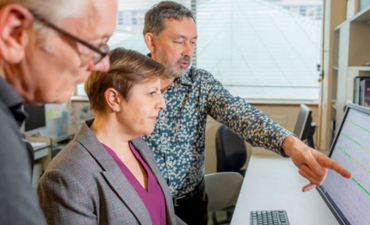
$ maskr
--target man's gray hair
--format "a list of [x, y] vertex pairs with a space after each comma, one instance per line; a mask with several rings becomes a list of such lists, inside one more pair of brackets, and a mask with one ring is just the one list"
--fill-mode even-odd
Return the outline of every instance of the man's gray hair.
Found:
[[162, 1], [151, 8], [145, 15], [145, 21], [143, 33], [144, 35], [147, 33], [152, 33], [155, 35], [159, 35], [159, 33], [165, 29], [165, 20], [168, 19], [181, 20], [184, 18], [190, 18], [195, 20], [191, 11], [187, 8], [181, 4], [176, 2], [170, 1]]
[[84, 0], [0, 0], [0, 8], [7, 4], [18, 4], [23, 6], [28, 9], [34, 13], [51, 22], [57, 23], [66, 18], [80, 16], [84, 8], [82, 5], [86, 5], [88, 1]]

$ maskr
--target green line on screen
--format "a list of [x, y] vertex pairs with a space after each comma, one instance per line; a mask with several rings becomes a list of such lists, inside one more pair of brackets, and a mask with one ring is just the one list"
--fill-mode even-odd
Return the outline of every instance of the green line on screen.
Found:
[[342, 132], [343, 136], [344, 136], [356, 144], [360, 146], [363, 146], [361, 144], [351, 138], [347, 135], [343, 133]]
[[348, 153], [341, 147], [338, 147], [339, 150], [344, 154], [351, 159], [363, 169], [368, 173], [370, 174], [370, 170], [365, 166], [359, 162], [356, 158], [353, 157]]
[[363, 187], [356, 179], [352, 177], [351, 180], [357, 184], [370, 198], [370, 193], [367, 189], [366, 191], [366, 188]]
[[338, 147], [339, 150], [341, 151], [350, 158], [352, 158], [352, 156], [344, 150], [343, 151], [342, 147]]
[[370, 149], [369, 148], [362, 145], [358, 142], [353, 139], [347, 135], [343, 133], [342, 133], [344, 137], [345, 137], [353, 142], [359, 146], [366, 151], [370, 153]]
[[355, 126], [360, 128], [361, 129], [366, 131], [370, 133], [370, 130], [366, 128], [359, 125], [358, 125], [352, 121], [350, 121], [351, 124]]

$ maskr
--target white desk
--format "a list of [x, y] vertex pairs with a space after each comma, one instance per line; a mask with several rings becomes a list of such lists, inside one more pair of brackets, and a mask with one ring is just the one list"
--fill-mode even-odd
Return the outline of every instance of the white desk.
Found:
[[290, 159], [283, 158], [277, 155], [252, 155], [237, 203], [232, 220], [231, 225], [248, 225], [250, 220], [250, 211], [255, 210], [274, 210], [278, 209], [287, 210], [289, 221], [291, 225], [335, 225], [339, 224], [316, 189], [312, 189], [311, 191], [304, 193], [301, 191], [303, 186], [309, 182], [299, 175], [298, 170], [291, 161]]
[[41, 159], [50, 155], [51, 153], [51, 146], [45, 143], [45, 145], [34, 148], [34, 159], [35, 161], [39, 159]]
[[49, 138], [35, 137], [27, 137], [27, 140], [30, 141], [32, 146], [33, 146], [34, 152], [34, 165], [32, 179], [32, 184], [35, 189], [36, 190], [39, 179], [42, 173], [50, 162], [51, 160], [51, 147], [52, 149], [51, 143], [51, 139]]

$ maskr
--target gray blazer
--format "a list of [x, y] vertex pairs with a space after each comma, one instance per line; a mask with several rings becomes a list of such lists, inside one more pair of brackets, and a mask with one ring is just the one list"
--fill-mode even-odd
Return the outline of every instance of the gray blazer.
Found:
[[[126, 225], [148, 225], [152, 224], [149, 213], [135, 190], [127, 179], [111, 156], [105, 150], [88, 126], [93, 121], [89, 121], [82, 125], [79, 131], [72, 142], [61, 151], [48, 167], [41, 179], [38, 188], [38, 193], [41, 207], [50, 225], [60, 224], [73, 225], [93, 224]], [[147, 145], [140, 139], [136, 139], [131, 141], [151, 169], [163, 191], [165, 197], [167, 216], [167, 224], [171, 225], [180, 224], [184, 223], [175, 217], [171, 193], [156, 164], [153, 154]]]

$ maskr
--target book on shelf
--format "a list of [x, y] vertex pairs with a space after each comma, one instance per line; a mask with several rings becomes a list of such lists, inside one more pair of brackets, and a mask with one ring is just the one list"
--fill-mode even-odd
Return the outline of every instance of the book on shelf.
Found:
[[331, 146], [333, 142], [335, 137], [336, 131], [336, 122], [337, 121], [333, 120], [331, 122], [331, 135], [330, 144]]
[[360, 98], [359, 100], [360, 96], [361, 86], [360, 87], [361, 78], [364, 78], [362, 77], [358, 76], [354, 78], [354, 86], [353, 91], [354, 89], [353, 98], [353, 103], [355, 104], [359, 104], [360, 102]]
[[370, 107], [370, 78], [369, 78], [361, 81], [361, 99], [362, 97], [361, 105], [366, 107]]
[[353, 101], [356, 105], [357, 104], [367, 107], [370, 107], [370, 77], [367, 77], [359, 76], [354, 78], [354, 90]]

